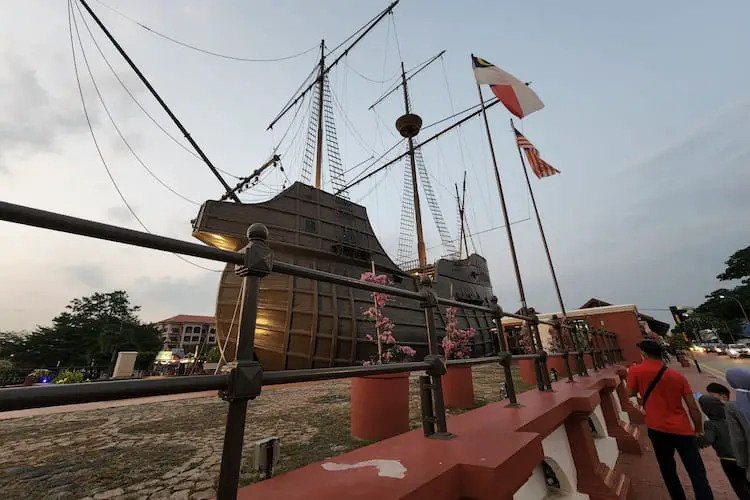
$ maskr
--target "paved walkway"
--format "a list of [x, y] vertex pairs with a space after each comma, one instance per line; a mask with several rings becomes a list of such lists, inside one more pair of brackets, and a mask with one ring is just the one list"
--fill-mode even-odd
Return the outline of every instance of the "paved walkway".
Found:
[[[670, 500], [662, 479], [645, 427], [642, 431], [642, 441], [644, 445], [645, 452], [642, 456], [622, 454], [616, 468], [631, 477], [631, 499]], [[721, 467], [720, 462], [712, 447], [702, 450], [702, 455], [707, 471], [709, 480], [716, 500], [737, 500], [736, 496], [731, 488]], [[705, 370], [700, 375], [694, 366], [683, 368], [674, 362], [669, 366], [679, 371], [687, 377], [694, 392], [706, 393], [705, 389], [708, 383], [716, 381], [723, 383], [728, 386], [723, 378], [718, 377], [720, 372], [712, 370], [716, 375]], [[678, 457], [678, 472], [687, 495], [688, 499], [694, 499], [689, 477]]]

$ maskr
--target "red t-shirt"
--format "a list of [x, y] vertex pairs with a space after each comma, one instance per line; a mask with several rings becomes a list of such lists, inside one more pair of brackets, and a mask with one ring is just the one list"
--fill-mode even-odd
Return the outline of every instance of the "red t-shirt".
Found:
[[[645, 407], [646, 414], [645, 421], [647, 427], [654, 430], [679, 435], [694, 435], [695, 433], [687, 413], [683, 406], [682, 396], [692, 396], [693, 392], [687, 380], [681, 373], [668, 368], [651, 393]], [[633, 366], [628, 370], [627, 385], [633, 391], [637, 390], [642, 398], [648, 387], [663, 365], [661, 361], [647, 359], [637, 365]]]

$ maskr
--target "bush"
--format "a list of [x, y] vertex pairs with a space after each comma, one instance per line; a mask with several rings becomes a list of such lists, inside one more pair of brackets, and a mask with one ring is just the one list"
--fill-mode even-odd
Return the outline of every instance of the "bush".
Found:
[[157, 352], [139, 352], [136, 358], [134, 365], [134, 370], [149, 370], [151, 369], [157, 354]]
[[221, 358], [221, 354], [218, 345], [213, 347], [209, 350], [209, 351], [206, 356], [206, 362], [211, 363], [217, 363], [219, 362]]
[[8, 360], [2, 359], [0, 359], [0, 374], [3, 374], [8, 372], [12, 370], [13, 366], [12, 362]]
[[54, 384], [65, 384], [80, 383], [84, 381], [84, 376], [82, 373], [69, 370], [65, 368], [54, 380]]

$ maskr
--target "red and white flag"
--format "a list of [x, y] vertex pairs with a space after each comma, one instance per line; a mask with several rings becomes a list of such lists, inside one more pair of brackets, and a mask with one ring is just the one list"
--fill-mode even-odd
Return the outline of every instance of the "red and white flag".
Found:
[[538, 151], [533, 144], [514, 127], [514, 129], [516, 136], [518, 147], [526, 153], [526, 156], [530, 166], [537, 178], [541, 178], [550, 176], [561, 173], [561, 172], [542, 160]]
[[473, 70], [478, 84], [488, 84], [493, 93], [505, 106], [508, 110], [518, 118], [522, 118], [545, 107], [543, 103], [535, 92], [527, 85], [510, 74], [495, 66], [487, 61], [472, 55]]

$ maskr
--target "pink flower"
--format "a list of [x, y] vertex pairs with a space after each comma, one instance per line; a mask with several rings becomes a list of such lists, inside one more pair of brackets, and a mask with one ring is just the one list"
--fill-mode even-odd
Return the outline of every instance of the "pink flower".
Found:
[[[373, 305], [364, 311], [363, 315], [374, 324], [376, 336], [367, 333], [366, 338], [371, 341], [376, 340], [378, 344], [378, 354], [362, 365], [367, 366], [378, 364], [405, 361], [409, 358], [416, 355], [416, 351], [412, 348], [398, 345], [397, 341], [393, 335], [394, 325], [390, 319], [384, 315], [382, 310], [391, 300], [391, 295], [372, 291]], [[386, 286], [390, 286], [392, 282], [387, 275], [376, 275], [371, 272], [366, 272], [361, 275], [361, 280]]]
[[446, 359], [463, 359], [471, 357], [472, 348], [470, 340], [477, 334], [474, 328], [470, 328], [466, 330], [459, 329], [457, 325], [456, 310], [453, 306], [446, 309], [445, 320], [445, 324], [446, 334], [442, 340], [442, 345]]

